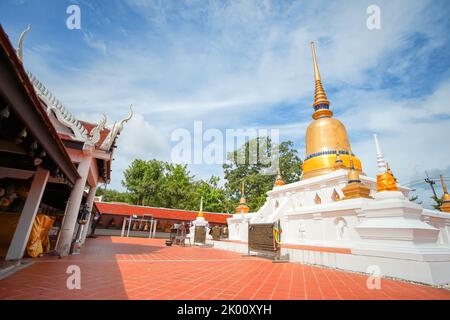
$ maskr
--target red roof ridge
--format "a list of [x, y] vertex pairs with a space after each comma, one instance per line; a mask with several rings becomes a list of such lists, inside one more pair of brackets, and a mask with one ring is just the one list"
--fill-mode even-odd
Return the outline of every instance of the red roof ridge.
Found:
[[[130, 204], [122, 202], [109, 202], [99, 201], [95, 201], [96, 205], [100, 204], [119, 205], [124, 205], [132, 207], [136, 207], [147, 208], [164, 210], [173, 211], [181, 211], [191, 213], [197, 213], [198, 211], [182, 209], [169, 208], [159, 207], [150, 206], [138, 205]], [[232, 214], [230, 213], [223, 213], [213, 212], [203, 211], [203, 213], [211, 214], [224, 215], [228, 215], [232, 216]]]

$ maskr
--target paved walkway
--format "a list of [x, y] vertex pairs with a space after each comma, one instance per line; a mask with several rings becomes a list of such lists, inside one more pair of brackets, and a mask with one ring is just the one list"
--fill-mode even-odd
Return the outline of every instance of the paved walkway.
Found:
[[[450, 300], [450, 291], [430, 287], [383, 279], [380, 290], [369, 290], [366, 286], [367, 276], [333, 270], [291, 263], [273, 263], [265, 259], [250, 257], [242, 257], [237, 253], [208, 248], [188, 247], [166, 247], [163, 240], [151, 239], [108, 237], [102, 237], [95, 239], [89, 239], [81, 254], [61, 259], [53, 258], [34, 259], [35, 263], [0, 281], [0, 299], [446, 299]], [[69, 276], [66, 272], [68, 265], [78, 265], [81, 271], [81, 290], [67, 290], [66, 283]]]

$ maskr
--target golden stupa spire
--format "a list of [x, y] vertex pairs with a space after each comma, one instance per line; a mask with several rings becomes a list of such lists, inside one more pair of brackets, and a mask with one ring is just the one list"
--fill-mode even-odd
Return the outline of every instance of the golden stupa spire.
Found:
[[[333, 113], [329, 108], [330, 103], [323, 87], [319, 70], [314, 43], [311, 43], [315, 80], [315, 93], [313, 106], [314, 112], [312, 116], [314, 120], [308, 127], [306, 131], [306, 156], [302, 164], [302, 180], [330, 173], [340, 168], [351, 169], [349, 155], [345, 150], [349, 149], [350, 144], [347, 132], [345, 126], [337, 119], [333, 117]], [[361, 161], [355, 156], [353, 156], [353, 168], [363, 175]]]
[[444, 194], [443, 193], [442, 200], [442, 204], [440, 207], [440, 209], [441, 211], [450, 213], [450, 195], [448, 194], [446, 186], [443, 178], [441, 174], [440, 177], [440, 178]]
[[344, 194], [344, 199], [363, 198], [371, 198], [369, 194], [370, 194], [370, 187], [366, 185], [361, 182], [358, 170], [355, 169], [352, 153], [351, 147], [348, 148], [348, 153], [350, 165], [350, 169], [348, 173], [348, 181], [346, 186], [342, 190]]
[[246, 203], [247, 202], [245, 196], [244, 180], [241, 183], [241, 196], [239, 204], [236, 208], [236, 213], [247, 213], [249, 212], [249, 208]]
[[314, 42], [311, 42], [311, 48], [312, 52], [314, 69], [315, 81], [315, 91], [313, 107], [315, 111], [312, 118], [316, 119], [324, 117], [331, 117], [333, 114], [329, 107], [330, 103], [327, 98], [325, 91], [322, 84], [319, 70], [316, 55]]
[[350, 183], [357, 182], [361, 183], [358, 171], [356, 170], [355, 169], [352, 153], [351, 147], [349, 145], [348, 151], [350, 167], [350, 170], [348, 174], [348, 182]]
[[440, 175], [440, 179], [444, 194], [448, 194], [446, 186], [442, 175]]

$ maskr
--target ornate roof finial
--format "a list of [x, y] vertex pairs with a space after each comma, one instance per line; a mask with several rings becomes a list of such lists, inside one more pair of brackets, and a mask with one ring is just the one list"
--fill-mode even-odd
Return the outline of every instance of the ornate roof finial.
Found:
[[108, 151], [112, 146], [114, 142], [117, 137], [121, 132], [123, 129], [125, 123], [126, 123], [132, 118], [133, 114], [132, 105], [130, 105], [130, 109], [129, 113], [125, 118], [118, 122], [114, 123], [114, 124], [110, 131], [108, 135], [105, 139], [100, 147], [100, 149]]
[[31, 31], [31, 25], [28, 25], [28, 26], [21, 34], [19, 38], [18, 44], [17, 55], [20, 61], [22, 62], [23, 56], [23, 43], [25, 35], [27, 32]]
[[278, 169], [277, 174], [275, 182], [275, 187], [281, 186], [285, 185], [285, 181], [284, 183], [281, 173], [280, 168], [279, 166]]
[[325, 91], [322, 84], [319, 70], [316, 55], [314, 42], [311, 42], [311, 48], [312, 52], [314, 69], [315, 81], [315, 95], [314, 100], [313, 107], [315, 111], [312, 118], [316, 119], [324, 117], [332, 117], [333, 113], [329, 108], [330, 103], [327, 98]]
[[445, 186], [444, 180], [442, 175], [440, 175], [440, 178], [444, 194], [443, 193], [442, 200], [442, 204], [440, 207], [440, 209], [441, 211], [450, 213], [450, 196], [447, 191], [446, 184]]
[[377, 134], [373, 134], [375, 144], [376, 148], [377, 156], [377, 162], [378, 168], [380, 173], [387, 171], [387, 167], [383, 157], [379, 143], [377, 136]]

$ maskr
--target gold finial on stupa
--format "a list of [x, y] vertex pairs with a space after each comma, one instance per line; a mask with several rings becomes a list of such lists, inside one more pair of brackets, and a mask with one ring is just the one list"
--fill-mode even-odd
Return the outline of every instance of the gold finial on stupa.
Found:
[[246, 203], [247, 202], [245, 196], [244, 181], [242, 181], [241, 184], [241, 196], [239, 205], [236, 208], [236, 213], [247, 213], [249, 212], [249, 208]]
[[201, 197], [200, 205], [200, 209], [198, 213], [197, 218], [202, 218], [204, 217], [203, 210], [203, 197]]
[[315, 81], [315, 91], [313, 107], [315, 111], [312, 118], [316, 119], [324, 117], [332, 117], [333, 113], [329, 108], [330, 103], [327, 98], [325, 91], [322, 84], [319, 70], [316, 55], [314, 42], [311, 42], [311, 48], [312, 52], [314, 69]]
[[340, 155], [340, 151], [338, 150], [336, 150], [336, 157], [334, 165], [334, 169], [337, 170], [343, 168], [345, 168], [345, 166], [342, 160]]
[[350, 146], [348, 150], [350, 166], [350, 170], [348, 174], [348, 183], [361, 182], [360, 179], [358, 171], [355, 168], [353, 160], [352, 152]]
[[441, 174], [440, 177], [440, 178], [444, 194], [443, 193], [442, 200], [442, 204], [440, 207], [440, 209], [441, 211], [450, 213], [450, 195], [448, 194], [446, 186], [443, 178]]
[[280, 169], [278, 166], [278, 171], [275, 182], [275, 187], [280, 186], [286, 185], [285, 184], [285, 182], [283, 180]]
[[379, 172], [377, 176], [377, 192], [388, 191], [398, 191], [397, 185], [396, 183], [397, 181], [393, 174], [391, 170], [388, 162], [385, 162], [381, 149], [377, 134], [373, 134], [376, 149], [377, 159], [377, 164]]
[[348, 173], [348, 181], [346, 186], [342, 190], [344, 194], [344, 200], [348, 199], [359, 198], [371, 198], [369, 194], [370, 194], [370, 187], [366, 185], [361, 182], [358, 170], [355, 169], [351, 148], [349, 146], [348, 151], [350, 165], [350, 169]]
[[390, 166], [388, 162], [386, 162], [386, 171], [377, 175], [377, 192], [388, 191], [398, 191], [397, 183], [397, 179], [394, 176], [390, 168]]

